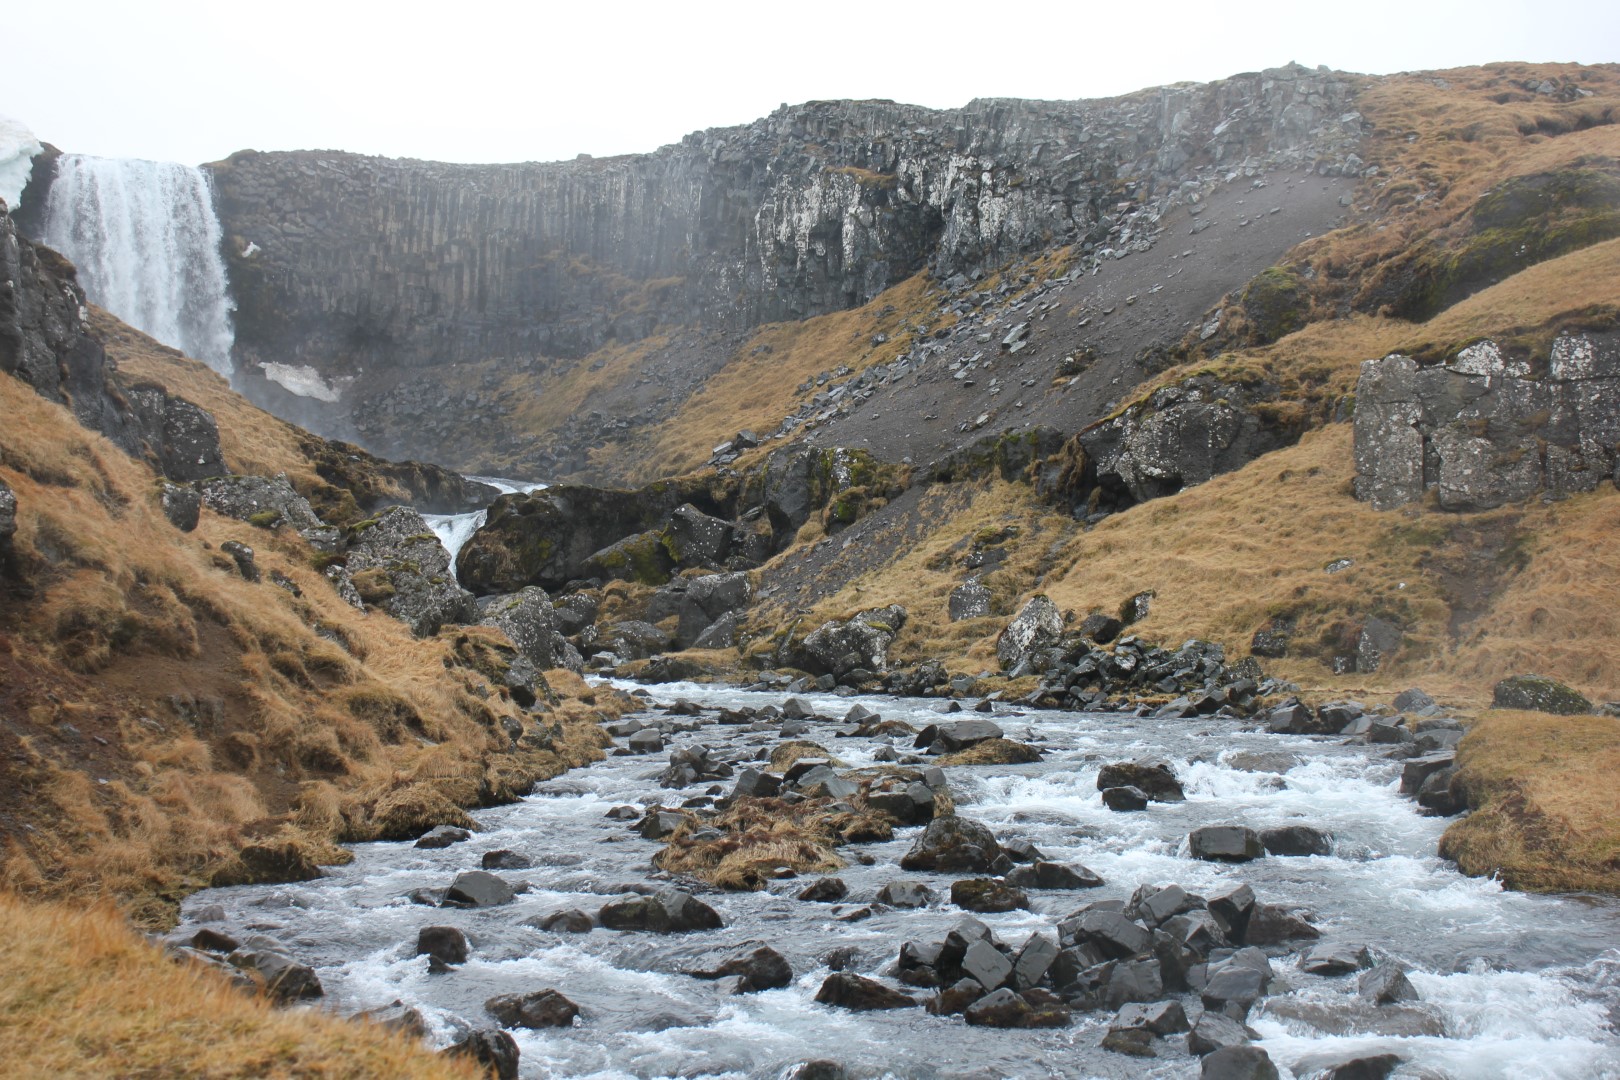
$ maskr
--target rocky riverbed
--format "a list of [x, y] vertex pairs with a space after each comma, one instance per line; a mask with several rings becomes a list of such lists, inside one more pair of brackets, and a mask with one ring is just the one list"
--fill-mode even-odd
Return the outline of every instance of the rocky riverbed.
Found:
[[[181, 939], [205, 931], [306, 964], [325, 990], [319, 1006], [349, 1013], [403, 1003], [437, 1046], [500, 1027], [511, 1033], [521, 1076], [974, 1077], [1268, 1075], [1253, 1049], [1203, 1057], [1228, 1042], [1259, 1048], [1282, 1076], [1568, 1077], [1620, 1075], [1620, 905], [1609, 899], [1520, 895], [1459, 875], [1433, 852], [1442, 825], [1400, 792], [1403, 760], [1362, 739], [1270, 732], [1263, 723], [1214, 717], [1143, 717], [992, 706], [982, 719], [1042, 754], [1031, 764], [933, 767], [923, 754], [916, 805], [941, 814], [932, 824], [897, 825], [891, 839], [840, 847], [846, 867], [769, 881], [759, 892], [726, 892], [654, 869], [660, 811], [704, 819], [767, 776], [769, 754], [786, 740], [816, 740], [837, 760], [826, 777], [802, 768], [787, 789], [861, 803], [869, 770], [921, 752], [870, 718], [844, 723], [848, 698], [807, 695], [811, 716], [736, 722], [742, 709], [784, 705], [779, 694], [677, 684], [652, 691], [665, 704], [618, 725], [617, 752], [605, 762], [540, 785], [526, 801], [478, 814], [480, 831], [438, 847], [374, 843], [316, 882], [207, 891], [188, 902]], [[864, 697], [862, 707], [917, 729], [954, 723], [942, 700]], [[1145, 809], [1111, 810], [1102, 789], [1141, 791]], [[946, 858], [917, 854], [947, 833]]]

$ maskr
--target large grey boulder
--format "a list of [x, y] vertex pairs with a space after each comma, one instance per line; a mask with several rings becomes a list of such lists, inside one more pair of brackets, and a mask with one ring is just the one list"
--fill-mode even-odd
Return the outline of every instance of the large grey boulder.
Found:
[[677, 640], [683, 644], [692, 646], [716, 620], [745, 608], [751, 598], [752, 592], [747, 575], [743, 573], [709, 575], [693, 579], [688, 584], [678, 607]]
[[1583, 715], [1595, 712], [1591, 701], [1570, 687], [1543, 676], [1527, 674], [1514, 676], [1498, 681], [1493, 690], [1493, 708], [1526, 710], [1562, 715]]
[[1188, 841], [1191, 857], [1211, 861], [1238, 862], [1250, 861], [1265, 855], [1265, 848], [1258, 834], [1250, 828], [1232, 825], [1201, 826], [1189, 834]]
[[1036, 595], [1026, 602], [998, 637], [996, 646], [998, 659], [1003, 670], [1012, 670], [1034, 651], [1055, 645], [1063, 633], [1063, 619], [1054, 603], [1044, 595]]
[[543, 589], [530, 586], [513, 594], [484, 598], [477, 601], [477, 620], [480, 625], [491, 626], [504, 632], [524, 659], [541, 671], [567, 666], [577, 657], [559, 631], [552, 603]]
[[672, 513], [664, 533], [666, 543], [680, 567], [718, 567], [723, 561], [731, 549], [734, 527], [731, 523], [706, 514], [688, 502], [676, 508]]
[[530, 993], [500, 995], [485, 1001], [485, 1009], [506, 1028], [520, 1027], [534, 1029], [553, 1027], [570, 1027], [579, 1013], [578, 1006], [556, 990], [546, 989]]
[[1147, 401], [1127, 408], [1120, 415], [1087, 429], [1077, 436], [1095, 477], [1094, 485], [1126, 505], [1167, 495], [1243, 466], [1257, 457], [1295, 441], [1299, 429], [1265, 422], [1252, 406], [1275, 394], [1263, 387], [1249, 388], [1201, 375], [1156, 391]]
[[933, 819], [918, 837], [901, 861], [901, 868], [907, 870], [952, 871], [979, 873], [989, 872], [995, 859], [1002, 854], [999, 844], [988, 827], [970, 819], [952, 815]]
[[459, 873], [446, 892], [445, 901], [452, 905], [479, 908], [504, 905], [514, 900], [515, 891], [504, 879], [482, 870]]
[[472, 594], [457, 585], [451, 573], [448, 553], [416, 509], [394, 505], [352, 528], [346, 566], [361, 595], [389, 614], [406, 622], [417, 636], [430, 636], [446, 623], [468, 623], [475, 617], [475, 606]]
[[985, 617], [991, 614], [991, 605], [992, 595], [989, 588], [980, 583], [976, 577], [955, 587], [950, 594], [947, 607], [949, 620], [953, 622], [969, 619]]
[[864, 611], [847, 620], [831, 620], [809, 634], [798, 649], [801, 668], [814, 674], [829, 674], [840, 678], [857, 669], [880, 675], [888, 669], [888, 649], [907, 621], [907, 611], [898, 604], [883, 608]]
[[216, 423], [212, 414], [189, 401], [171, 395], [159, 384], [141, 381], [124, 387], [123, 398], [128, 407], [127, 426], [118, 441], [137, 456], [145, 456], [168, 480], [188, 482], [230, 473], [225, 464]]

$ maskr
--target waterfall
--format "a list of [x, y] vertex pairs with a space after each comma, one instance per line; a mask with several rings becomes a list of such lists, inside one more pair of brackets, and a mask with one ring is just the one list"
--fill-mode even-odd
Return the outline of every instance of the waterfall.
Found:
[[59, 159], [46, 202], [42, 239], [77, 264], [80, 281], [90, 300], [140, 330], [229, 376], [232, 370], [232, 311], [221, 250], [221, 230], [207, 177], [200, 169], [172, 163], [66, 155]]

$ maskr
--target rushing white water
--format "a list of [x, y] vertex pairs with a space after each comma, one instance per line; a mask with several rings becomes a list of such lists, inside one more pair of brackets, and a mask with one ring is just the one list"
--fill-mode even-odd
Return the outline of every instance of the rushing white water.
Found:
[[10, 211], [18, 209], [21, 195], [29, 180], [32, 169], [32, 158], [41, 151], [42, 146], [32, 132], [19, 121], [0, 115], [0, 199]]
[[[460, 550], [478, 529], [483, 526], [487, 518], [487, 508], [472, 512], [448, 515], [423, 515], [424, 519], [449, 553], [451, 573], [455, 573], [455, 560]], [[503, 494], [526, 493], [545, 488], [547, 484], [523, 482], [500, 478], [469, 475], [468, 479], [492, 486]]]
[[233, 369], [231, 354], [234, 337], [229, 293], [221, 247], [222, 237], [208, 178], [200, 169], [173, 163], [67, 155], [58, 160], [44, 214], [44, 242], [62, 252], [78, 267], [80, 283], [91, 300], [136, 328], [229, 376]]
[[[203, 892], [186, 909], [221, 903], [230, 933], [267, 932], [319, 971], [330, 1007], [344, 1013], [401, 999], [421, 1009], [439, 1046], [489, 1021], [482, 1003], [493, 995], [557, 987], [583, 1008], [574, 1028], [515, 1031], [525, 1078], [784, 1077], [795, 1062], [832, 1057], [857, 1077], [932, 1080], [1008, 1077], [1196, 1077], [1199, 1065], [1169, 1037], [1155, 1059], [1128, 1058], [1098, 1048], [1111, 1013], [1077, 1013], [1072, 1027], [1033, 1031], [981, 1029], [916, 1009], [858, 1014], [813, 1003], [832, 948], [853, 947], [855, 971], [881, 976], [905, 939], [938, 940], [963, 914], [945, 900], [919, 910], [881, 910], [859, 922], [838, 921], [891, 880], [921, 881], [946, 896], [953, 875], [901, 872], [896, 865], [917, 831], [901, 828], [893, 841], [846, 848], [849, 903], [836, 906], [794, 900], [805, 881], [778, 881], [765, 892], [705, 895], [727, 926], [701, 935], [545, 934], [528, 921], [566, 907], [594, 911], [626, 886], [658, 879], [648, 861], [659, 846], [604, 815], [616, 803], [677, 805], [709, 788], [661, 789], [659, 756], [620, 756], [542, 784], [523, 802], [478, 813], [480, 831], [471, 841], [434, 851], [389, 842], [357, 846], [355, 862], [315, 882]], [[1279, 980], [1248, 1019], [1284, 1077], [1301, 1078], [1350, 1056], [1393, 1052], [1404, 1061], [1395, 1076], [1451, 1080], [1620, 1079], [1620, 905], [1609, 899], [1515, 894], [1490, 881], [1464, 878], [1434, 853], [1444, 820], [1423, 817], [1396, 790], [1398, 766], [1367, 746], [1250, 731], [1231, 721], [1145, 719], [1115, 715], [995, 710], [1009, 736], [1041, 745], [1047, 757], [1033, 765], [949, 768], [949, 784], [962, 814], [987, 822], [1002, 839], [1024, 838], [1058, 861], [1084, 863], [1108, 880], [1100, 890], [1032, 892], [1032, 910], [981, 916], [1002, 940], [1015, 945], [1086, 901], [1127, 898], [1139, 883], [1176, 883], [1206, 896], [1242, 880], [1265, 902], [1310, 910], [1326, 941], [1365, 943], [1408, 966], [1422, 1001], [1377, 1009], [1358, 999], [1355, 978], [1306, 975], [1286, 948], [1273, 961]], [[1332, 855], [1223, 865], [1189, 859], [1183, 839], [1191, 828], [1223, 821], [1264, 827], [1304, 821], [1334, 833]], [[471, 911], [423, 908], [406, 899], [411, 889], [441, 887], [499, 847], [527, 855], [534, 867], [508, 875], [532, 886], [509, 906]], [[1100, 764], [1142, 756], [1166, 759], [1185, 782], [1188, 800], [1121, 815], [1101, 806], [1096, 785]], [[787, 955], [797, 977], [788, 987], [736, 998], [681, 973], [760, 940]], [[776, 731], [708, 723], [676, 736], [672, 749], [701, 743], [726, 756], [757, 760], [780, 741]], [[433, 975], [412, 948], [419, 927], [455, 924], [471, 938], [473, 957], [451, 974]], [[781, 696], [680, 683], [653, 689], [661, 700], [685, 697], [709, 707], [780, 703]], [[851, 727], [816, 721], [810, 734], [851, 767], [869, 766], [884, 740], [838, 737]], [[864, 698], [862, 704], [917, 727], [940, 720], [936, 700]], [[808, 695], [819, 714], [841, 716], [850, 699]], [[1177, 995], [1196, 1016], [1197, 995]]]

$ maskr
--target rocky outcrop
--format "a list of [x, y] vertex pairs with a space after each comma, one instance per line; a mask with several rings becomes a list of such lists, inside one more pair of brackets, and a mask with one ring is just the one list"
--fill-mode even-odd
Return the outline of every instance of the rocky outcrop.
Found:
[[69, 407], [82, 425], [105, 435], [125, 451], [148, 460], [171, 480], [188, 481], [226, 473], [214, 419], [207, 411], [152, 384], [116, 379], [101, 343], [91, 331], [86, 298], [77, 281], [77, 271], [61, 254], [21, 237], [8, 213], [0, 208], [0, 371], [28, 383], [41, 396]]
[[241, 153], [211, 166], [235, 296], [238, 368], [265, 362], [313, 366], [326, 377], [500, 357], [581, 356], [609, 340], [642, 338], [660, 323], [756, 323], [802, 317], [858, 304], [925, 266], [945, 277], [1049, 246], [1109, 236], [1118, 177], [1144, 178], [1162, 191], [1196, 168], [1233, 168], [1253, 159], [1338, 170], [1361, 135], [1353, 77], [1293, 65], [1203, 85], [1179, 85], [1101, 101], [1051, 102], [985, 99], [945, 112], [879, 101], [822, 101], [787, 107], [747, 126], [699, 132], [651, 154], [547, 164], [463, 165], [382, 159], [333, 152]]
[[511, 640], [522, 660], [534, 670], [543, 671], [560, 667], [579, 668], [579, 657], [559, 631], [552, 603], [543, 590], [531, 586], [513, 594], [488, 598], [479, 602], [477, 607], [479, 624], [498, 628]]
[[466, 623], [474, 620], [474, 597], [456, 584], [450, 573], [448, 553], [417, 511], [407, 507], [394, 506], [351, 529], [352, 539], [346, 551], [347, 569], [362, 598], [409, 624], [417, 636], [433, 635], [444, 623]]
[[864, 672], [868, 678], [888, 671], [888, 648], [907, 621], [907, 611], [897, 604], [884, 608], [864, 611], [846, 620], [832, 620], [813, 630], [796, 650], [797, 667], [814, 674], [829, 674], [840, 680], [860, 677], [855, 673]]
[[308, 501], [295, 490], [284, 474], [271, 478], [252, 476], [218, 476], [198, 481], [193, 486], [201, 497], [202, 505], [214, 512], [265, 528], [274, 528], [285, 524], [319, 550], [336, 551], [342, 542], [339, 530], [327, 525], [316, 515]]
[[1620, 332], [1561, 334], [1545, 359], [1504, 348], [1491, 340], [1479, 341], [1432, 367], [1400, 354], [1364, 362], [1357, 388], [1355, 423], [1356, 495], [1380, 510], [1411, 504], [1433, 488], [1443, 509], [1464, 511], [1488, 509], [1541, 495], [1554, 498], [1594, 489], [1601, 480], [1620, 477]]
[[1047, 485], [1048, 494], [1077, 507], [1119, 509], [1177, 492], [1243, 466], [1261, 455], [1297, 442], [1303, 430], [1303, 423], [1280, 423], [1262, 405], [1277, 398], [1277, 387], [1261, 384], [1250, 386], [1224, 382], [1201, 374], [1155, 391], [1146, 399], [1075, 435], [1069, 457], [1080, 464], [1058, 483]]
[[[577, 581], [617, 579], [662, 586], [680, 569], [739, 570], [755, 567], [783, 548], [818, 511], [829, 519], [829, 532], [862, 516], [871, 496], [889, 497], [903, 490], [907, 469], [880, 464], [867, 452], [834, 447], [781, 449], [746, 474], [706, 471], [629, 490], [563, 484], [530, 493], [505, 495], [491, 505], [485, 524], [462, 549], [457, 559], [458, 579], [479, 594], [511, 592], [532, 584], [556, 592]], [[702, 633], [688, 620], [682, 639]], [[711, 623], [724, 612], [704, 605]]]
[[116, 406], [106, 391], [106, 356], [101, 344], [89, 333], [87, 303], [72, 264], [51, 249], [39, 246], [20, 236], [9, 214], [0, 210], [0, 372], [26, 381], [42, 397], [70, 406], [82, 425], [109, 434], [121, 427]]

